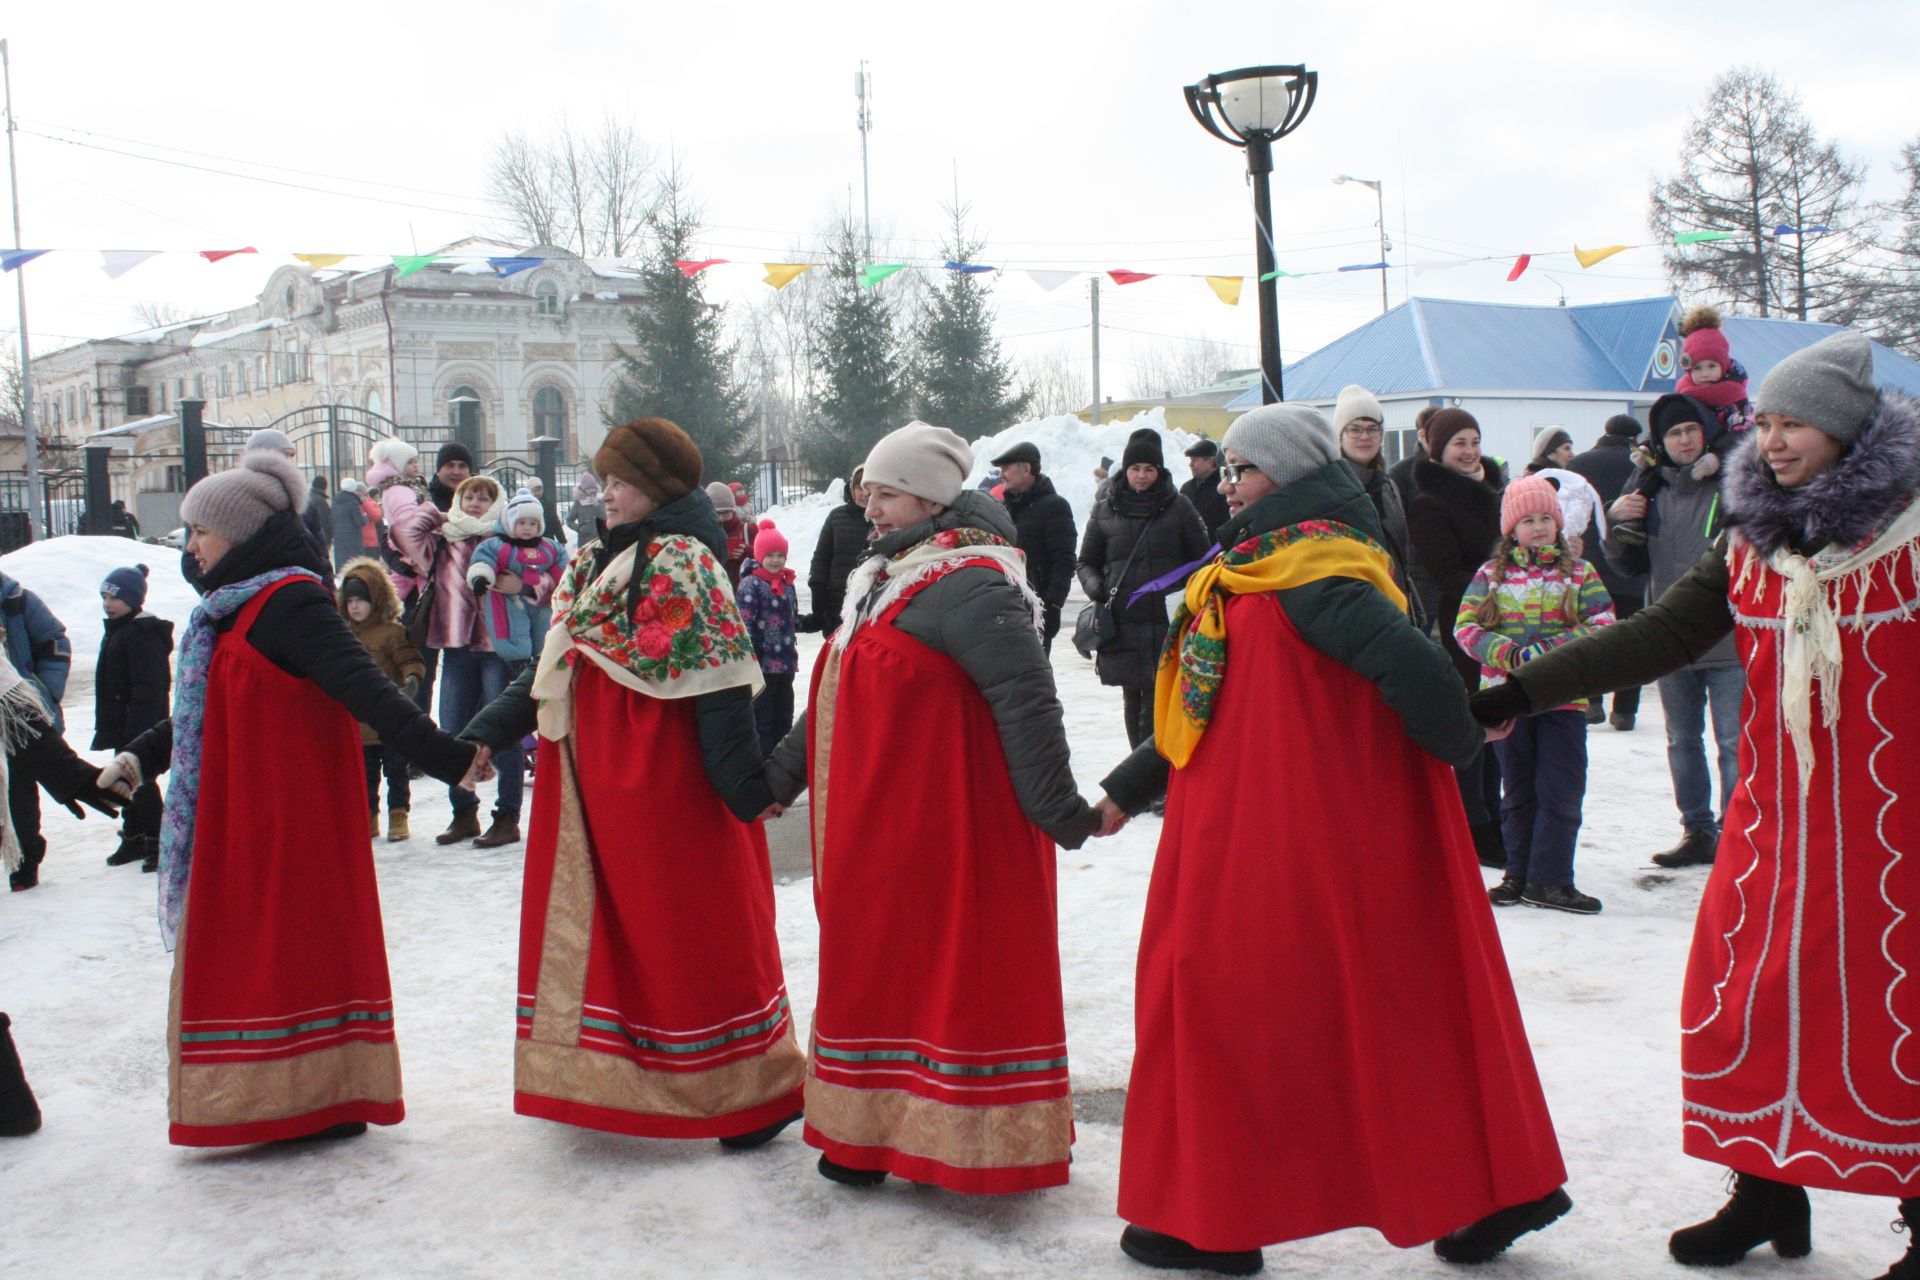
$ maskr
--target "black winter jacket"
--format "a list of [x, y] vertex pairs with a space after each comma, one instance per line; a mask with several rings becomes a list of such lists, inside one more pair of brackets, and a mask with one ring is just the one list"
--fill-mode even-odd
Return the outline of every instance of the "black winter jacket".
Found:
[[1231, 514], [1225, 497], [1219, 490], [1220, 477], [1217, 470], [1207, 476], [1191, 478], [1180, 486], [1180, 492], [1193, 506], [1203, 522], [1210, 539], [1216, 539]]
[[814, 625], [809, 629], [830, 632], [837, 628], [841, 616], [847, 581], [854, 568], [865, 558], [872, 529], [861, 506], [849, 501], [837, 507], [829, 514], [816, 543], [808, 575]]
[[364, 546], [361, 532], [369, 518], [362, 507], [359, 495], [343, 489], [332, 497], [330, 518], [332, 555], [336, 570], [351, 560], [372, 552]]
[[1498, 463], [1489, 457], [1483, 460], [1486, 480], [1472, 480], [1428, 459], [1417, 463], [1414, 471], [1419, 493], [1408, 510], [1409, 533], [1414, 551], [1434, 583], [1436, 622], [1443, 645], [1469, 690], [1478, 687], [1479, 661], [1463, 652], [1454, 637], [1454, 621], [1466, 590], [1477, 570], [1487, 561], [1500, 534], [1500, 505], [1506, 478]]
[[1618, 498], [1635, 470], [1631, 452], [1634, 441], [1622, 436], [1609, 434], [1603, 436], [1592, 448], [1576, 455], [1569, 461], [1567, 468], [1588, 480], [1600, 495], [1603, 503], [1609, 505]]
[[[750, 822], [774, 802], [766, 780], [753, 715], [752, 692], [743, 685], [692, 697], [704, 771], [711, 786], [735, 817]], [[488, 745], [497, 751], [517, 742], [536, 728], [537, 704], [530, 691], [539, 663], [531, 661], [512, 683], [459, 730], [460, 737]], [[646, 521], [656, 533], [693, 535], [724, 562], [726, 541], [713, 506], [703, 489], [699, 489], [656, 510]], [[597, 544], [590, 543], [577, 554], [592, 555]]]
[[1046, 606], [1057, 612], [1066, 600], [1074, 578], [1076, 533], [1071, 505], [1057, 491], [1051, 479], [1043, 474], [1036, 476], [1031, 487], [1023, 493], [1005, 492], [1004, 503], [1017, 531], [1016, 545], [1026, 555], [1027, 581]]
[[[1168, 473], [1162, 470], [1153, 486], [1143, 492], [1133, 490], [1124, 480], [1110, 486], [1097, 503], [1084, 531], [1077, 567], [1080, 584], [1090, 600], [1105, 600], [1110, 592], [1119, 633], [1097, 653], [1096, 670], [1103, 685], [1140, 688], [1152, 685], [1168, 621], [1164, 597], [1172, 590], [1151, 593], [1129, 607], [1129, 598], [1140, 585], [1203, 556], [1213, 542], [1192, 504], [1174, 490]], [[1144, 535], [1145, 541], [1129, 567], [1128, 556]], [[1126, 580], [1118, 581], [1123, 565]]]
[[[1600, 495], [1603, 507], [1610, 506], [1624, 491], [1637, 470], [1631, 455], [1633, 440], [1617, 435], [1604, 435], [1593, 447], [1570, 460], [1567, 469], [1586, 478]], [[1622, 620], [1639, 608], [1647, 596], [1648, 582], [1644, 572], [1622, 563], [1598, 535], [1598, 515], [1585, 533], [1585, 555], [1598, 570]]]
[[316, 477], [315, 487], [310, 488], [301, 516], [302, 524], [324, 558], [330, 550], [332, 538], [329, 498], [325, 490], [318, 487], [319, 481]]
[[173, 646], [173, 623], [150, 614], [137, 613], [105, 621], [95, 677], [95, 729], [91, 749], [120, 750], [142, 733], [169, 716], [171, 680], [169, 661]]

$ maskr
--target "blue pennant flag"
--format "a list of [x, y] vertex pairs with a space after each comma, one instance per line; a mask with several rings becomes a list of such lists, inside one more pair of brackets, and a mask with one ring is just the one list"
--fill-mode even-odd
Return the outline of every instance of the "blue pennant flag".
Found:
[[0, 250], [0, 271], [12, 271], [32, 260], [50, 251], [47, 250], [32, 250], [17, 249], [13, 250]]
[[945, 269], [963, 274], [977, 274], [997, 270], [993, 267], [988, 265], [949, 261], [944, 264]]
[[1373, 263], [1347, 265], [1338, 267], [1336, 271], [1345, 272], [1380, 270], [1388, 270], [1389, 263], [1382, 261]]
[[544, 260], [536, 257], [489, 257], [487, 261], [496, 271], [501, 278], [536, 267]]

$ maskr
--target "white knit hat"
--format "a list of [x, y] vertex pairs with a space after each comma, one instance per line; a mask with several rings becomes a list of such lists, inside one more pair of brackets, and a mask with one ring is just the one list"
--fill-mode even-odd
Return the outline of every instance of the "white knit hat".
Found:
[[1355, 418], [1367, 418], [1384, 426], [1386, 420], [1383, 407], [1371, 391], [1358, 385], [1349, 385], [1342, 390], [1338, 397], [1332, 420], [1332, 429], [1337, 436]]
[[408, 464], [418, 457], [418, 449], [409, 443], [398, 438], [387, 438], [374, 443], [369, 454], [371, 461], [376, 464], [383, 462], [389, 463], [397, 470], [403, 471]]
[[962, 438], [950, 430], [916, 420], [888, 434], [874, 445], [863, 465], [863, 482], [868, 486], [885, 486], [944, 506], [952, 504], [958, 497], [975, 460], [971, 450]]
[[521, 519], [531, 519], [544, 530], [544, 507], [529, 489], [522, 487], [506, 503], [500, 518], [500, 527], [505, 534], [512, 536], [515, 524]]

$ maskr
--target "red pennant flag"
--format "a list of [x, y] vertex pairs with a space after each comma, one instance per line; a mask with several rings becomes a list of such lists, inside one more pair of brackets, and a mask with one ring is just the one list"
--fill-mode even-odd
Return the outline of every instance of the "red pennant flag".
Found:
[[1531, 254], [1521, 254], [1516, 260], [1506, 279], [1509, 283], [1516, 280], [1530, 267], [1531, 259]]
[[688, 278], [693, 278], [708, 267], [727, 263], [730, 260], [718, 259], [709, 260], [677, 260], [675, 264]]
[[1129, 270], [1113, 270], [1106, 273], [1119, 285], [1127, 285], [1154, 278], [1154, 273], [1142, 273]]
[[256, 248], [250, 246], [238, 249], [208, 250], [200, 251], [200, 255], [211, 263], [216, 263], [228, 257], [240, 254], [252, 254], [257, 253]]

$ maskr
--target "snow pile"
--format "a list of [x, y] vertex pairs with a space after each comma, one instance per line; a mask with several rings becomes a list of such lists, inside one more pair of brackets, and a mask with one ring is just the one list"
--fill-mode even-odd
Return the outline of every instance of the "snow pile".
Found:
[[[177, 638], [199, 598], [180, 574], [180, 551], [170, 547], [111, 536], [64, 536], [36, 542], [0, 558], [0, 570], [37, 594], [67, 629], [74, 653], [74, 677], [91, 672], [98, 655], [104, 619], [99, 587], [110, 570], [144, 563], [149, 570], [145, 611], [174, 622]], [[71, 706], [72, 692], [64, 701]]]

